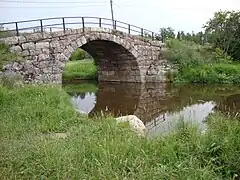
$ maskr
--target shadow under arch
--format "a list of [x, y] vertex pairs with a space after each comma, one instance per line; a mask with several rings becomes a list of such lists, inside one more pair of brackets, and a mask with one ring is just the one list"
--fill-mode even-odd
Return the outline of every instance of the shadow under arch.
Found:
[[102, 40], [92, 40], [81, 46], [80, 48], [84, 50], [90, 54], [94, 59], [98, 67], [98, 81], [122, 82], [134, 82], [141, 79], [139, 79], [140, 75], [140, 71], [138, 65], [137, 59], [131, 52], [121, 45], [117, 43], [112, 41]]

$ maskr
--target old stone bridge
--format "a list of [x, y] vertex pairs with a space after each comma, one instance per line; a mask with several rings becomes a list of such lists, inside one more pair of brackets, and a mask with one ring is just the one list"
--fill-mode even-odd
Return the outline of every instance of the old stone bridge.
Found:
[[[66, 29], [64, 24], [63, 30], [51, 32], [44, 31], [42, 23], [41, 19], [41, 31], [34, 33], [19, 33], [17, 28], [17, 35], [9, 37], [0, 38], [0, 42], [7, 44], [9, 47], [10, 51], [20, 55], [25, 59], [23, 60], [13, 62], [4, 66], [3, 70], [6, 74], [10, 73], [19, 75], [23, 77], [25, 82], [30, 83], [54, 83], [58, 84], [62, 82], [62, 73], [65, 65], [71, 55], [77, 48], [81, 48], [86, 51], [95, 59], [98, 64], [98, 81], [105, 81], [130, 82], [167, 82], [166, 73], [171, 67], [163, 57], [162, 59], [163, 44], [162, 42], [153, 38], [147, 38], [142, 36], [130, 34], [130, 24], [129, 26], [128, 33], [117, 30], [116, 27], [112, 29], [108, 28], [103, 28], [100, 23], [100, 27], [84, 27], [76, 29]], [[143, 30], [141, 32], [143, 36]]]

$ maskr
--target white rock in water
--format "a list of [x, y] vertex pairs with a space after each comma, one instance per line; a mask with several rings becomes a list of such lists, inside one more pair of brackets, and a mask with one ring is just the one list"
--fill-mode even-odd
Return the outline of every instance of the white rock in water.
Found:
[[141, 136], [145, 136], [147, 131], [146, 127], [145, 126], [141, 120], [137, 117], [134, 115], [127, 115], [129, 116], [124, 116], [116, 118], [116, 121], [119, 123], [129, 122], [129, 124], [132, 130], [136, 132], [137, 134]]

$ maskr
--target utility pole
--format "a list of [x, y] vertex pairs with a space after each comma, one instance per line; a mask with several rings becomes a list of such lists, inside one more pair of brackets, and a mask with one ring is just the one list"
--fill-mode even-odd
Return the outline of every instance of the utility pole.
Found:
[[115, 25], [114, 22], [113, 7], [113, 2], [114, 1], [110, 0], [111, 12], [112, 18], [113, 28], [113, 30]]

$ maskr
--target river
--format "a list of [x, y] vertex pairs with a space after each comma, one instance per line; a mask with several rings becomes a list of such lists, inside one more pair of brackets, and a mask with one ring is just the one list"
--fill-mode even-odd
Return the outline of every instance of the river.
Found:
[[73, 107], [87, 114], [91, 117], [102, 112], [113, 115], [115, 117], [134, 114], [143, 121], [148, 130], [148, 136], [157, 136], [161, 134], [169, 132], [179, 120], [187, 121], [191, 121], [198, 124], [201, 130], [205, 130], [207, 127], [205, 121], [210, 114], [219, 111], [234, 116], [239, 116], [240, 112], [240, 86], [218, 85], [186, 85], [177, 87], [171, 84], [158, 84], [120, 83], [85, 81], [74, 81], [70, 83], [64, 83], [63, 86], [67, 93], [71, 96]]

